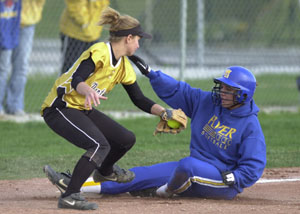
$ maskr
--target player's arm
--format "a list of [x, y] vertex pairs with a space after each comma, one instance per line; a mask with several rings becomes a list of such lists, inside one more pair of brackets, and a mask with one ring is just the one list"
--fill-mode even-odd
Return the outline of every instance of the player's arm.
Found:
[[171, 107], [174, 109], [182, 109], [186, 115], [191, 116], [193, 109], [193, 103], [197, 103], [197, 101], [191, 101], [194, 99], [198, 99], [199, 95], [199, 90], [194, 89], [185, 82], [181, 82], [170, 76], [160, 71], [160, 70], [156, 71], [152, 70], [149, 65], [145, 63], [143, 59], [135, 55], [127, 57], [133, 62], [143, 75], [150, 79], [150, 83], [154, 91], [158, 96], [158, 97]]
[[92, 104], [94, 104], [96, 106], [100, 105], [100, 99], [105, 100], [108, 98], [100, 95], [88, 85], [84, 82], [80, 82], [77, 86], [76, 91], [80, 94], [85, 96], [85, 107], [89, 109], [92, 109]]
[[141, 90], [137, 82], [132, 83], [134, 84], [129, 85], [125, 85], [123, 84], [124, 89], [126, 90], [131, 100], [137, 107], [145, 112], [150, 113], [156, 115], [160, 115], [161, 112], [164, 111], [164, 108], [158, 104], [146, 97]]
[[74, 72], [72, 80], [71, 85], [78, 93], [85, 96], [85, 107], [89, 109], [91, 109], [93, 104], [96, 106], [100, 104], [100, 99], [105, 100], [107, 99], [107, 97], [101, 96], [87, 84], [86, 85], [85, 81], [89, 76], [90, 74], [94, 72], [95, 68], [95, 65], [90, 56], [88, 59], [82, 61], [75, 72]]
[[[251, 125], [252, 127], [250, 131], [252, 134], [252, 136], [249, 136], [245, 139], [244, 139], [239, 148], [239, 153], [241, 156], [238, 161], [238, 165], [236, 169], [232, 172], [234, 175], [234, 183], [238, 185], [238, 187], [244, 188], [249, 187], [259, 180], [263, 173], [264, 169], [266, 165], [266, 147], [264, 139], [263, 134], [260, 127], [255, 126]], [[248, 133], [243, 133], [246, 135], [251, 135]]]
[[145, 61], [141, 58], [135, 55], [131, 55], [133, 56], [128, 56], [128, 57], [137, 67], [143, 75], [148, 75], [150, 73], [151, 69], [149, 65], [145, 63]]
[[87, 4], [86, 0], [75, 0], [77, 1], [71, 0], [67, 0], [65, 1], [66, 5], [66, 10], [68, 10], [68, 14], [74, 21], [76, 23], [82, 27], [83, 28], [84, 28], [88, 25], [89, 19], [89, 15], [90, 15], [87, 8]]
[[[185, 115], [180, 109], [178, 110], [166, 109], [160, 105], [155, 103], [151, 100], [148, 98], [144, 96], [137, 83], [137, 82], [132, 83], [134, 84], [128, 85], [123, 85], [123, 86], [127, 92], [131, 99], [134, 104], [139, 108], [144, 111], [160, 117], [161, 119], [157, 126], [156, 127], [154, 134], [165, 132], [163, 133], [170, 133], [175, 134], [186, 128], [187, 119]], [[171, 128], [167, 125], [169, 120], [174, 120], [178, 122], [179, 126], [175, 128]]]

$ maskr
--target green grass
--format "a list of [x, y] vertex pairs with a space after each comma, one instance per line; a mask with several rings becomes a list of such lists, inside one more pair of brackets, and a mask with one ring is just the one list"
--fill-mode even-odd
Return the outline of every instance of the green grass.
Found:
[[[55, 169], [64, 171], [68, 169], [72, 170], [78, 160], [84, 151], [75, 147], [49, 129], [44, 123], [34, 122], [20, 124], [2, 121], [0, 124], [0, 133], [1, 137], [0, 142], [0, 179], [23, 179], [35, 177], [44, 177], [42, 167], [46, 164], [51, 164]], [[126, 119], [118, 121], [136, 134], [137, 140], [136, 144], [118, 163], [124, 167], [131, 167], [141, 165], [148, 165], [160, 162], [169, 161], [174, 161], [189, 155], [189, 144], [190, 128], [177, 135], [168, 135], [152, 136], [154, 126], [158, 122], [158, 118], [148, 118]], [[279, 113], [277, 114], [260, 114], [259, 116], [266, 140], [267, 150], [267, 167], [300, 167], [300, 149], [299, 144], [300, 134], [298, 130], [300, 129], [300, 113]]]
[[299, 142], [300, 136], [299, 132], [300, 124], [300, 113], [295, 114], [291, 113], [278, 113], [269, 115], [265, 114], [260, 114], [259, 118], [263, 129], [266, 140], [267, 150], [267, 157], [268, 161], [267, 166], [270, 167], [285, 167], [300, 166], [300, 149]]
[[40, 111], [42, 103], [50, 91], [58, 75], [56, 74], [52, 75], [48, 75], [36, 74], [34, 75], [30, 75], [27, 81], [25, 92], [25, 108], [26, 112], [28, 112], [33, 113], [31, 112], [37, 113]]
[[[269, 74], [257, 75], [258, 86], [254, 98], [259, 107], [276, 106], [294, 106], [299, 105], [299, 93], [296, 86], [296, 74], [285, 74]], [[40, 112], [40, 106], [50, 90], [58, 74], [54, 74], [52, 75], [33, 75], [29, 76], [25, 94], [25, 110], [28, 112]], [[136, 111], [138, 110], [132, 103], [121, 85], [117, 85], [108, 95], [109, 100], [101, 102], [100, 110], [121, 111]], [[153, 100], [165, 106], [155, 94], [150, 86], [148, 78], [143, 77], [139, 77], [138, 82], [144, 93], [147, 96]], [[186, 81], [194, 87], [199, 87], [205, 90], [211, 90], [213, 85], [212, 79], [195, 79]]]
[[[273, 106], [284, 106], [299, 105], [299, 93], [297, 89], [296, 80], [299, 74], [282, 73], [277, 73], [273, 74], [262, 74], [256, 75], [258, 85], [255, 92], [254, 98], [256, 103], [260, 107]], [[187, 81], [194, 87], [199, 87], [205, 90], [211, 90], [213, 85], [211, 79], [207, 79], [205, 80], [193, 80]]]

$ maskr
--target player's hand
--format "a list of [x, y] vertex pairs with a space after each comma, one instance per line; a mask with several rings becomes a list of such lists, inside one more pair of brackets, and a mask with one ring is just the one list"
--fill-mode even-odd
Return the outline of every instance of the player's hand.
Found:
[[77, 85], [76, 90], [77, 92], [82, 95], [85, 96], [85, 104], [84, 102], [85, 108], [86, 108], [90, 110], [92, 109], [92, 105], [93, 103], [96, 107], [97, 106], [100, 104], [100, 99], [105, 100], [107, 99], [107, 97], [100, 95], [86, 83], [85, 82], [81, 82]]
[[[154, 134], [155, 135], [159, 133], [168, 133], [175, 134], [179, 133], [186, 128], [187, 124], [187, 117], [184, 112], [180, 109], [166, 109], [162, 111], [160, 115], [160, 120], [155, 129]], [[168, 122], [172, 121], [176, 123], [177, 127], [171, 127]]]
[[222, 175], [223, 182], [225, 185], [232, 186], [235, 184], [235, 179], [234, 174], [230, 171], [226, 171], [221, 173]]
[[92, 90], [90, 90], [87, 94], [86, 92], [85, 101], [85, 107], [90, 110], [92, 109], [92, 105], [93, 103], [95, 107], [96, 106], [100, 105], [100, 99], [103, 100], [107, 100], [107, 97], [99, 95], [96, 91]]
[[150, 66], [146, 64], [144, 60], [137, 56], [135, 55], [131, 55], [133, 56], [128, 56], [129, 59], [133, 62], [143, 75], [147, 75], [151, 70]]

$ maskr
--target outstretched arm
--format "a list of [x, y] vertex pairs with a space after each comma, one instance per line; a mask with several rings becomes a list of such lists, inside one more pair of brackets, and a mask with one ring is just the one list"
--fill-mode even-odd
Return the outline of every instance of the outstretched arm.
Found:
[[160, 115], [161, 112], [164, 111], [164, 108], [150, 99], [145, 96], [144, 95], [139, 86], [137, 82], [132, 83], [134, 84], [128, 85], [123, 85], [123, 86], [127, 92], [131, 100], [137, 107], [145, 112], [150, 113], [154, 115]]
[[[160, 117], [161, 119], [159, 123], [156, 128], [155, 134], [158, 133], [164, 132], [165, 133], [174, 133], [172, 134], [179, 133], [182, 129], [186, 128], [186, 123], [187, 119], [183, 112], [180, 114], [177, 113], [182, 111], [176, 110], [166, 109], [160, 105], [154, 102], [148, 98], [144, 96], [137, 83], [136, 81], [135, 83], [134, 83], [130, 85], [123, 85], [133, 103], [139, 108], [144, 111]], [[169, 120], [175, 120], [180, 122], [178, 123], [180, 123], [178, 128], [172, 127], [172, 130], [171, 128], [167, 126], [167, 124]]]
[[172, 108], [177, 109], [181, 108], [190, 118], [193, 110], [193, 103], [197, 103], [197, 100], [201, 94], [201, 90], [193, 88], [188, 84], [184, 82], [179, 81], [172, 77], [160, 71], [155, 71], [151, 70], [150, 66], [146, 64], [144, 60], [139, 57], [134, 55], [128, 57], [137, 67], [141, 73], [150, 79], [150, 83], [154, 91], [159, 97], [161, 99]]
[[161, 115], [161, 113], [165, 111], [165, 108], [161, 106], [158, 104], [154, 104], [151, 108], [151, 114], [159, 116]]
[[151, 70], [150, 66], [147, 64], [146, 64], [144, 60], [139, 57], [135, 55], [131, 55], [133, 56], [128, 56], [128, 57], [137, 67], [143, 75], [148, 75]]

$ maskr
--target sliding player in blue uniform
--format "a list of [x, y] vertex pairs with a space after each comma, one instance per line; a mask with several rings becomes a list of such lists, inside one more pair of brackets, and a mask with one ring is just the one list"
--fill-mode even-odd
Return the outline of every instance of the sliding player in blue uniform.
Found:
[[[215, 85], [211, 91], [204, 91], [198, 88], [192, 88], [189, 84], [176, 80], [160, 71], [154, 71], [138, 57], [134, 56], [129, 58], [134, 62], [144, 75], [148, 77], [156, 94], [172, 108], [181, 108], [191, 120], [190, 156], [182, 159], [177, 162], [171, 162], [161, 163], [150, 166], [135, 167], [131, 169], [136, 175], [135, 179], [127, 183], [103, 182], [98, 190], [102, 194], [117, 194], [130, 191], [133, 195], [145, 194], [150, 189], [155, 189], [154, 194], [161, 197], [172, 197], [173, 195], [221, 199], [232, 199], [245, 188], [252, 186], [261, 177], [266, 164], [266, 148], [264, 136], [257, 115], [259, 109], [254, 102], [253, 97], [256, 87], [256, 80], [254, 76], [248, 69], [238, 66], [228, 67], [221, 78], [214, 78]], [[82, 192], [86, 190], [83, 184]]]

